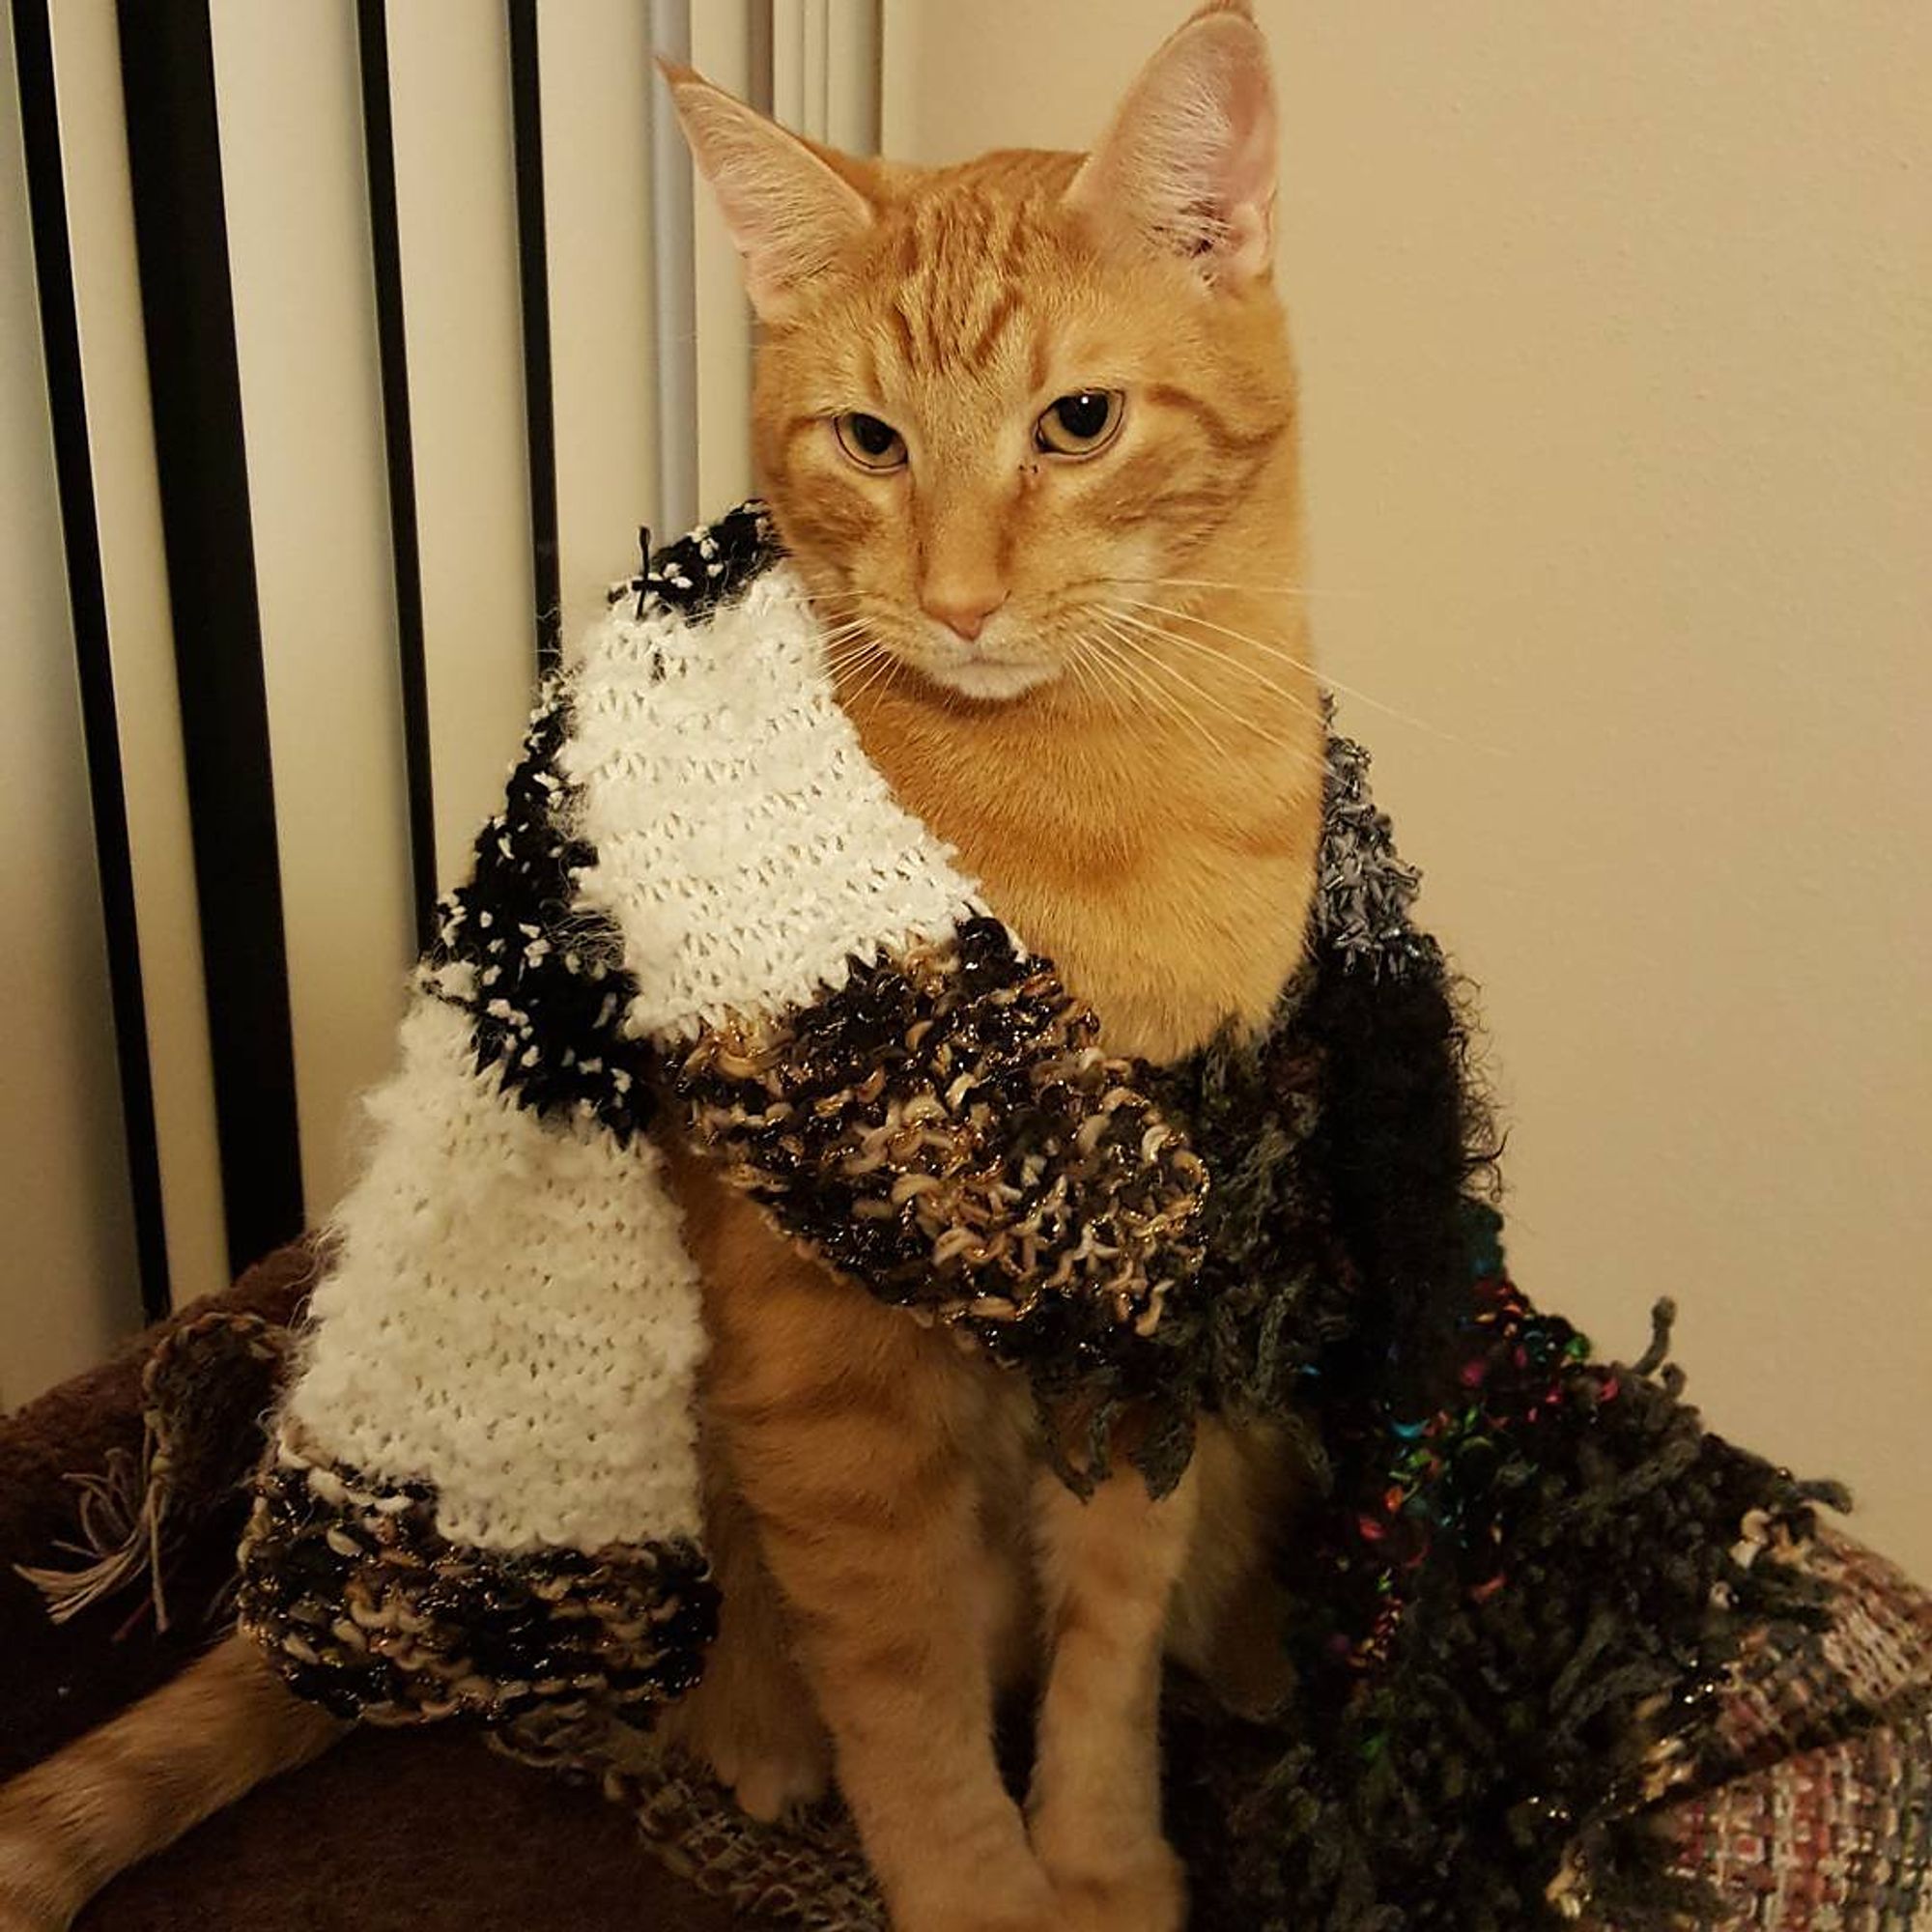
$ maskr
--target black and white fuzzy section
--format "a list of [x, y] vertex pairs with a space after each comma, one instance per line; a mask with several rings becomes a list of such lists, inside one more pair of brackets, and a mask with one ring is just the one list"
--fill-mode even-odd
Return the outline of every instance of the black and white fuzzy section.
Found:
[[[591, 1109], [543, 1118], [478, 1059], [470, 1015], [440, 998], [422, 995], [403, 1024], [401, 1067], [370, 1100], [371, 1158], [335, 1217], [331, 1271], [313, 1295], [296, 1380], [282, 1409], [244, 1554], [242, 1618], [277, 1659], [316, 1671], [331, 1657], [342, 1702], [353, 1679], [411, 1714], [487, 1703], [497, 1691], [456, 1690], [467, 1677], [424, 1619], [463, 1599], [463, 1645], [474, 1645], [472, 1611], [493, 1610], [492, 1678], [519, 1683], [584, 1675], [588, 1662], [557, 1662], [608, 1614], [641, 1637], [656, 1619], [691, 1637], [705, 1621], [693, 1381], [704, 1349], [696, 1276], [652, 1145], [613, 1135]], [[696, 1654], [676, 1662], [668, 1650], [651, 1667], [651, 1683], [687, 1682]]]
[[779, 560], [783, 552], [769, 511], [761, 501], [751, 498], [713, 523], [696, 528], [649, 555], [639, 573], [611, 589], [608, 602], [614, 605], [628, 600], [639, 618], [652, 605], [696, 622], [740, 595], [750, 582]]
[[696, 1535], [696, 1458], [688, 1391], [704, 1348], [696, 1276], [656, 1150], [645, 1140], [622, 1145], [592, 1119], [541, 1120], [476, 1069], [466, 1017], [439, 1001], [423, 1000], [403, 1023], [401, 1069], [368, 1101], [373, 1157], [336, 1214], [334, 1264], [313, 1296], [300, 1374], [282, 1417], [283, 1435], [309, 1461], [344, 1463], [380, 1482], [435, 1482], [442, 1533], [479, 1547], [513, 1551], [555, 1544], [589, 1550], [651, 1535]]
[[502, 806], [475, 839], [471, 875], [442, 901], [438, 938], [418, 971], [418, 986], [470, 1015], [476, 1065], [536, 1114], [588, 1116], [623, 1142], [649, 1123], [655, 1104], [652, 1050], [624, 1029], [635, 987], [609, 922], [578, 906], [578, 875], [596, 856], [575, 832], [571, 794], [557, 768], [572, 718], [568, 681], [556, 679], [542, 692]]
[[705, 1029], [806, 1007], [846, 982], [852, 964], [941, 940], [985, 909], [948, 847], [897, 802], [837, 699], [818, 624], [788, 565], [776, 564], [742, 583], [737, 596], [694, 618], [653, 590], [641, 608], [617, 603], [586, 639], [571, 679], [571, 728], [557, 765], [574, 797], [573, 830], [594, 857], [576, 873], [578, 907], [609, 923], [635, 985], [626, 1031], [656, 1041], [693, 1041]]

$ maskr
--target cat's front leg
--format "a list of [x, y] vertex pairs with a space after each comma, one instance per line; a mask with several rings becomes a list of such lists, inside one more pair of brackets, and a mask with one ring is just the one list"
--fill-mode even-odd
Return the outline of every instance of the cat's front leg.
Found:
[[1170, 1496], [1155, 1502], [1138, 1474], [1128, 1469], [1105, 1482], [1085, 1501], [1049, 1474], [1038, 1479], [1035, 1511], [1050, 1651], [1030, 1804], [1033, 1843], [1055, 1887], [1065, 1924], [1122, 1932], [1174, 1932], [1185, 1918], [1184, 1873], [1162, 1832], [1159, 1713], [1163, 1639], [1171, 1600], [1188, 1548], [1200, 1493], [1192, 1470]]
[[731, 1463], [757, 1524], [765, 1560], [783, 1596], [801, 1662], [833, 1742], [837, 1777], [899, 1932], [1063, 1932], [1068, 1921], [1029, 1844], [1021, 1812], [1000, 1779], [993, 1746], [994, 1563], [981, 1519], [980, 1447], [988, 1416], [977, 1371], [947, 1343], [798, 1262], [766, 1267], [757, 1285], [754, 1319], [724, 1321], [714, 1371], [711, 1412], [729, 1433]]
[[763, 1557], [754, 1521], [742, 1499], [721, 1430], [712, 1425], [701, 1436], [705, 1478], [705, 1535], [722, 1599], [720, 1627], [700, 1684], [664, 1715], [658, 1733], [730, 1788], [739, 1806], [753, 1819], [768, 1823], [815, 1803], [827, 1792], [832, 1775], [830, 1742], [798, 1664], [788, 1616]]

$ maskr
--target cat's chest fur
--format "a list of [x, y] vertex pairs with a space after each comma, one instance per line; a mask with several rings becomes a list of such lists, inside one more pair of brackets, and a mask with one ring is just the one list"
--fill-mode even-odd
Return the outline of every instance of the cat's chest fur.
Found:
[[1068, 890], [1052, 869], [990, 854], [976, 865], [993, 907], [1036, 949], [1055, 960], [1070, 991], [1098, 1013], [1109, 1051], [1159, 1064], [1176, 1060], [1205, 1044], [1228, 1022], [1250, 1031], [1264, 1027], [1299, 957], [1312, 865], [1287, 854], [1249, 862], [1204, 839], [1191, 845], [1179, 840], [1135, 853], [1110, 876]]
[[1099, 1014], [1108, 1050], [1159, 1063], [1184, 1057], [1231, 1022], [1244, 1030], [1264, 1025], [1302, 953], [1320, 826], [1319, 734], [1304, 726], [1250, 744], [1244, 756], [1211, 756], [1200, 741], [1163, 735], [1141, 721], [1125, 731], [1045, 734], [969, 720], [959, 742], [934, 744], [884, 727], [866, 731], [867, 747], [905, 802], [956, 849], [994, 911], [1035, 951], [1053, 958], [1069, 989]]

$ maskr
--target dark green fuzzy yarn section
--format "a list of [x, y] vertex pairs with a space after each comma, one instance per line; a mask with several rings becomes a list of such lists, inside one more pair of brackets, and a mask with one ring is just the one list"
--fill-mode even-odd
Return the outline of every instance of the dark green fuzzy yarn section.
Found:
[[1180, 1124], [1212, 1175], [1199, 1228], [1204, 1260], [1151, 1335], [1131, 1338], [1105, 1355], [1098, 1350], [1044, 1350], [1031, 1373], [1046, 1411], [1070, 1399], [1087, 1403], [1090, 1420], [1078, 1465], [1062, 1473], [1082, 1490], [1108, 1468], [1112, 1428], [1130, 1405], [1137, 1424], [1132, 1462], [1157, 1496], [1172, 1491], [1192, 1457], [1195, 1419], [1203, 1413], [1276, 1420], [1288, 1426], [1311, 1470], [1321, 1468], [1321, 1447], [1300, 1414], [1299, 1400], [1317, 1364], [1359, 1326], [1363, 1306], [1358, 1280], [1330, 1225], [1324, 1173], [1311, 1152], [1317, 1143], [1326, 1056], [1310, 1036], [1304, 1013], [1317, 974], [1311, 968], [1291, 984], [1265, 1036], [1243, 1037], [1229, 1030], [1204, 1050], [1169, 1067], [1141, 1066], [1138, 1081], [1163, 1115]]
[[[1580, 1867], [1591, 1913], [1628, 1932], [1710, 1922], [1700, 1894], [1665, 1873], [1642, 1822], [1644, 1765], [1662, 1738], [1682, 1738], [1692, 1755], [1742, 1642], [1759, 1629], [1818, 1628], [1826, 1614], [1817, 1583], [1763, 1549], [1749, 1566], [1733, 1553], [1746, 1517], [1761, 1510], [1763, 1530], [1804, 1541], [1816, 1500], [1837, 1500], [1706, 1433], [1655, 1349], [1638, 1370], [1613, 1370], [1563, 1355], [1554, 1399], [1511, 1431], [1480, 1474], [1481, 1507], [1435, 1533], [1401, 1587], [1405, 1599], [1387, 1653], [1367, 1669], [1345, 1655], [1364, 1556], [1350, 1515], [1373, 1494], [1388, 1464], [1389, 1414], [1346, 1404], [1320, 1418], [1334, 1490], [1283, 1553], [1305, 1696], [1269, 1724], [1240, 1724], [1182, 1694], [1175, 1700], [1169, 1743], [1171, 1827], [1194, 1875], [1194, 1926], [1260, 1932], [1514, 1932], [1567, 1923], [1544, 1895], [1569, 1855]], [[1466, 1224], [1478, 1274], [1500, 1276], [1493, 1214], [1472, 1207]], [[1568, 1326], [1532, 1316], [1527, 1333], [1564, 1342]], [[1663, 1708], [1644, 1724], [1634, 1715], [1654, 1697]]]
[[1245, 1042], [1228, 1035], [1179, 1066], [1150, 1075], [1152, 1096], [1167, 1116], [1186, 1123], [1191, 1143], [1210, 1167], [1211, 1184], [1202, 1214], [1204, 1264], [1155, 1338], [1188, 1362], [1188, 1378], [1201, 1406], [1240, 1414], [1277, 1415], [1292, 1407], [1298, 1378], [1321, 1353], [1353, 1326], [1354, 1309], [1307, 1151], [1320, 1121], [1321, 1056], [1303, 1037], [1294, 1018], [1304, 989], [1297, 985], [1283, 1003], [1283, 1018], [1264, 1039]]
[[[1818, 1586], [1792, 1565], [1733, 1554], [1747, 1516], [1795, 1545], [1808, 1537], [1817, 1491], [1705, 1432], [1659, 1339], [1630, 1371], [1595, 1364], [1568, 1323], [1536, 1313], [1508, 1284], [1490, 1190], [1495, 1151], [1458, 993], [1434, 944], [1407, 929], [1399, 967], [1318, 954], [1264, 1040], [1230, 1040], [1151, 1079], [1154, 1098], [1186, 1128], [1212, 1171], [1202, 1278], [1168, 1313], [1169, 1388], [1184, 1388], [1203, 1411], [1289, 1419], [1315, 1479], [1305, 1514], [1282, 1533], [1283, 1578], [1292, 1607], [1283, 1635], [1304, 1692], [1267, 1723], [1241, 1723], [1179, 1689], [1169, 1706], [1170, 1825], [1194, 1877], [1193, 1925], [1251, 1932], [1516, 1932], [1566, 1923], [1546, 1892], [1570, 1860], [1596, 1917], [1634, 1932], [1710, 1922], [1701, 1894], [1669, 1875], [1642, 1820], [1647, 1755], [1673, 1736], [1691, 1753], [1746, 1637], [1826, 1621]], [[1439, 1430], [1457, 1453], [1393, 1518], [1379, 1515], [1417, 1440]], [[1464, 1378], [1482, 1363], [1481, 1418], [1472, 1431], [1455, 1423], [1476, 1406]], [[1511, 1309], [1511, 1345], [1499, 1351], [1481, 1321]]]

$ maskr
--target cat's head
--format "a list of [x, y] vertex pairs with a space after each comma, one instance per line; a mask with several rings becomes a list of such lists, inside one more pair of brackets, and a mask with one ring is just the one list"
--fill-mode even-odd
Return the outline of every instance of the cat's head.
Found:
[[936, 694], [998, 702], [1079, 678], [1084, 662], [1126, 631], [1128, 599], [1155, 605], [1226, 569], [1229, 532], [1257, 517], [1283, 528], [1293, 520], [1293, 381], [1283, 317], [1270, 281], [1276, 120], [1264, 43], [1242, 0], [1203, 8], [1153, 55], [1092, 154], [1000, 152], [957, 167], [920, 169], [848, 156], [802, 141], [684, 69], [666, 69], [698, 167], [718, 195], [762, 325], [754, 412], [757, 477], [831, 635], [916, 668]]

